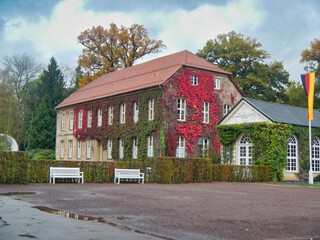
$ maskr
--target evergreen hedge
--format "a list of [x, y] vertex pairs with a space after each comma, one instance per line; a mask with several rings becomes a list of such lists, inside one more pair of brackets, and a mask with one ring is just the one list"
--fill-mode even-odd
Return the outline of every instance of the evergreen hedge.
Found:
[[28, 153], [26, 152], [18, 152], [0, 151], [0, 183], [3, 184], [27, 184], [28, 182]]
[[[28, 160], [28, 154], [25, 152], [12, 152], [0, 151], [0, 184], [7, 184], [47, 183], [49, 182], [49, 167], [79, 167], [84, 173], [84, 179], [85, 183], [94, 183], [113, 182], [115, 168], [138, 169], [142, 172], [146, 173], [147, 167], [151, 168], [151, 172], [145, 175], [148, 182], [169, 184], [176, 183], [192, 183], [201, 182], [224, 181], [245, 181], [260, 182], [269, 180], [269, 170], [267, 166], [252, 166], [248, 167], [240, 166], [212, 164], [210, 159], [196, 158], [186, 158], [158, 157], [144, 161], [126, 161], [104, 162], [82, 161], [39, 160]], [[70, 179], [57, 179], [57, 182], [61, 182], [70, 181]]]

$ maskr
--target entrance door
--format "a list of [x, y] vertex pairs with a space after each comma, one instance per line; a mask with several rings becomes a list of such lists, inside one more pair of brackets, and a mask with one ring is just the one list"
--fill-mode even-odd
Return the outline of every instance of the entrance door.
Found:
[[238, 155], [238, 164], [241, 165], [252, 165], [252, 141], [250, 137], [246, 135], [242, 135], [239, 140]]

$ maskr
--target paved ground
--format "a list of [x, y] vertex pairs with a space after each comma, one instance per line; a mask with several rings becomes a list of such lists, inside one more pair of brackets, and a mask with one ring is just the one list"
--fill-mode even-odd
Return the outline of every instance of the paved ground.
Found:
[[[17, 192], [36, 192], [36, 194], [26, 195], [17, 195], [11, 198], [19, 199], [33, 206], [43, 206], [70, 212], [70, 217], [74, 214], [96, 217], [110, 223], [146, 233], [140, 236], [153, 238], [147, 234], [151, 234], [170, 239], [300, 239], [315, 238], [320, 236], [320, 188], [290, 185], [246, 183], [208, 183], [204, 184], [183, 184], [171, 185], [149, 184], [60, 184], [51, 185], [47, 184], [34, 184], [23, 186], [0, 185], [0, 193]], [[88, 222], [72, 220], [50, 214], [56, 218], [47, 221], [46, 227], [50, 227], [50, 222], [66, 220], [64, 224], [66, 228], [77, 226], [80, 222], [88, 224]], [[5, 228], [6, 220], [3, 216], [0, 222], [0, 231]], [[6, 208], [8, 197], [0, 196], [2, 203]], [[110, 225], [99, 223], [93, 223], [84, 229], [91, 229], [93, 225]], [[108, 239], [109, 230], [105, 227], [104, 236]], [[121, 237], [118, 239], [133, 239], [130, 237]], [[0, 210], [0, 216], [2, 216], [3, 206]], [[132, 235], [138, 233], [131, 230]]]

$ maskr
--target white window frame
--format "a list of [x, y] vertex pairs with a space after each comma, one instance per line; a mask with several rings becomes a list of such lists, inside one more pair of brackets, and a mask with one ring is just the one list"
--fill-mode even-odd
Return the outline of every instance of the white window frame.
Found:
[[182, 98], [178, 98], [177, 101], [177, 110], [178, 114], [177, 119], [179, 121], [185, 121], [186, 119], [186, 100]]
[[191, 85], [197, 86], [198, 84], [198, 76], [194, 75], [190, 75], [190, 81]]
[[74, 113], [72, 112], [70, 112], [69, 125], [69, 130], [73, 130], [73, 121]]
[[204, 157], [208, 157], [209, 144], [209, 140], [207, 139], [202, 139], [202, 150], [201, 148], [203, 156]]
[[87, 126], [88, 128], [92, 127], [92, 110], [88, 110], [90, 111], [87, 111]]
[[97, 125], [98, 127], [102, 126], [102, 110], [100, 107], [97, 112]]
[[248, 135], [244, 134], [243, 134], [239, 137], [238, 144], [238, 152], [237, 156], [238, 156], [237, 160], [237, 164], [240, 165], [247, 166], [251, 166], [252, 164], [252, 149], [253, 147], [252, 140]]
[[108, 160], [111, 160], [112, 158], [112, 139], [108, 139], [107, 142], [107, 156]]
[[154, 98], [150, 98], [152, 99], [149, 99], [148, 104], [148, 117], [149, 121], [155, 120], [154, 119]]
[[148, 136], [147, 139], [148, 145], [147, 152], [147, 156], [149, 157], [153, 157], [154, 155], [154, 141], [153, 136]]
[[210, 117], [208, 116], [210, 116], [209, 112], [210, 114], [210, 103], [205, 101], [204, 100], [203, 109], [203, 123], [209, 123], [210, 121]]
[[137, 138], [133, 138], [133, 159], [137, 159], [138, 151], [138, 139]]
[[221, 78], [215, 77], [214, 80], [214, 89], [216, 90], [220, 90], [221, 88]]
[[111, 125], [113, 124], [113, 106], [109, 106], [108, 111], [108, 124]]
[[185, 156], [185, 138], [183, 137], [178, 137], [178, 145], [176, 151], [176, 157], [179, 158], [184, 158]]
[[81, 148], [82, 142], [78, 140], [77, 145], [77, 158], [80, 159], [81, 159]]
[[287, 155], [287, 165], [286, 172], [298, 172], [298, 143], [297, 138], [293, 135], [291, 135], [288, 140]]
[[83, 112], [81, 109], [78, 113], [78, 129], [82, 129], [83, 116]]
[[68, 158], [71, 159], [72, 159], [72, 154], [73, 156], [72, 152], [73, 154], [72, 150], [73, 152], [73, 140], [69, 140], [68, 143]]
[[123, 124], [125, 123], [126, 107], [126, 104], [124, 103], [123, 102], [120, 106], [120, 123]]
[[61, 140], [60, 145], [60, 158], [63, 159], [64, 157], [64, 140]]
[[224, 105], [223, 110], [223, 114], [224, 116], [228, 114], [229, 113], [231, 109], [231, 105], [225, 104]]
[[123, 159], [124, 155], [124, 146], [123, 139], [119, 139], [119, 159]]
[[139, 105], [138, 101], [135, 101], [133, 106], [134, 110], [133, 116], [133, 120], [135, 123], [138, 122], [139, 116]]
[[318, 173], [320, 172], [320, 141], [318, 137], [317, 137], [313, 140], [312, 145], [312, 171]]
[[61, 130], [64, 131], [65, 131], [66, 121], [66, 116], [64, 112], [61, 117]]
[[91, 145], [92, 143], [90, 139], [88, 140], [87, 141], [87, 154], [86, 155], [87, 159], [90, 159], [91, 157]]

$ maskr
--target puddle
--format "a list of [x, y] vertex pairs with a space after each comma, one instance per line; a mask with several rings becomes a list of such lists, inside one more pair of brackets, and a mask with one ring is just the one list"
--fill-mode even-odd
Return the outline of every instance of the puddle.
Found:
[[47, 212], [52, 214], [64, 216], [65, 218], [69, 218], [77, 220], [90, 221], [94, 221], [102, 223], [107, 223], [111, 225], [116, 225], [106, 221], [102, 218], [100, 218], [88, 216], [81, 215], [72, 213], [67, 211], [54, 209], [42, 206], [35, 206], [31, 208], [35, 208], [41, 211]]
[[8, 196], [21, 195], [25, 195], [36, 194], [36, 192], [9, 192], [5, 193], [0, 193], [0, 196]]

